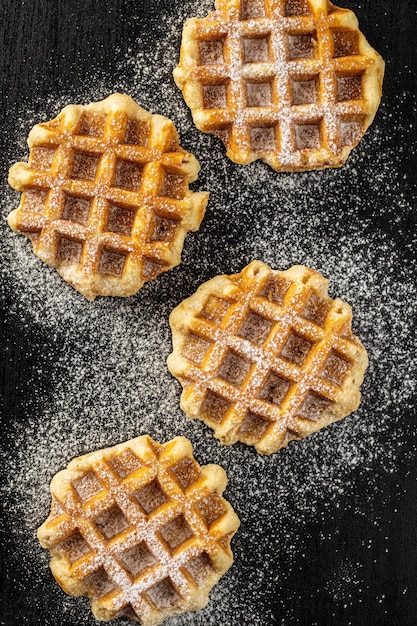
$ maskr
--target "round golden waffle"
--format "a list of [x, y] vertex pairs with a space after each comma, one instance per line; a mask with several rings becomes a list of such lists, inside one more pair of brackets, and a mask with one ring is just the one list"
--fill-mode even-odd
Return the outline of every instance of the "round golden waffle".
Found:
[[66, 469], [58, 473], [51, 482], [52, 505], [49, 517], [38, 531], [39, 542], [53, 555], [50, 564], [54, 577], [67, 593], [74, 596], [85, 595], [90, 598], [93, 613], [97, 619], [106, 621], [116, 617], [125, 616], [146, 626], [156, 625], [173, 615], [201, 608], [207, 604], [209, 591], [233, 563], [230, 540], [239, 526], [239, 520], [228, 502], [222, 497], [227, 481], [224, 470], [217, 465], [200, 466], [193, 457], [191, 444], [185, 437], [178, 437], [161, 446], [146, 435], [113, 447], [98, 451], [73, 460]]
[[98, 295], [128, 296], [137, 292], [144, 283], [179, 263], [185, 235], [199, 228], [208, 199], [208, 192], [192, 193], [188, 184], [196, 180], [200, 168], [196, 158], [182, 149], [173, 123], [165, 117], [148, 113], [126, 95], [114, 94], [104, 100], [84, 106], [68, 105], [54, 120], [35, 126], [29, 134], [29, 163], [17, 163], [10, 169], [9, 184], [22, 193], [20, 206], [10, 214], [8, 220], [12, 229], [25, 235], [31, 240], [35, 254], [58, 271], [64, 279], [91, 301]]
[[170, 317], [173, 339], [173, 351], [167, 362], [172, 374], [178, 378], [183, 387], [181, 407], [189, 417], [200, 419], [210, 426], [223, 444], [230, 444], [239, 441], [255, 446], [258, 452], [268, 454], [276, 451], [294, 439], [300, 439], [347, 415], [358, 407], [360, 400], [360, 388], [368, 362], [366, 350], [351, 330], [352, 313], [350, 306], [339, 299], [331, 300], [327, 292], [328, 282], [323, 276], [304, 266], [295, 266], [286, 271], [274, 271], [262, 262], [254, 261], [239, 274], [217, 277], [200, 286], [196, 293], [176, 307]]
[[381, 97], [384, 62], [358, 29], [357, 19], [352, 11], [338, 8], [326, 0], [215, 0], [216, 10], [203, 19], [189, 18], [184, 27], [179, 66], [174, 71], [174, 78], [193, 114], [194, 123], [202, 131], [214, 134], [225, 142], [228, 157], [243, 165], [260, 158], [277, 171], [296, 171], [338, 166], [344, 163], [353, 147], [357, 145], [375, 116]]

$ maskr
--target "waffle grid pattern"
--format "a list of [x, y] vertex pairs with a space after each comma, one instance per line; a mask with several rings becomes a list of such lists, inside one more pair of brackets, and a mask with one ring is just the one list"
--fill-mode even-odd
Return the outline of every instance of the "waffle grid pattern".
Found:
[[382, 60], [357, 29], [357, 21], [353, 12], [335, 7], [326, 0], [217, 0], [216, 11], [203, 19], [191, 19], [185, 24], [180, 63], [173, 74], [193, 114], [198, 129], [217, 135], [225, 142], [228, 156], [238, 163], [247, 163], [260, 157], [277, 170], [293, 170], [340, 165], [359, 141], [374, 117], [379, 102], [383, 68]]
[[132, 295], [146, 282], [179, 263], [184, 238], [188, 230], [197, 230], [204, 214], [208, 193], [192, 193], [187, 186], [197, 178], [199, 167], [196, 158], [179, 147], [177, 133], [171, 121], [161, 116], [149, 114], [126, 96], [115, 94], [100, 103], [94, 103], [85, 107], [70, 105], [53, 121], [35, 126], [29, 137], [30, 153], [29, 164], [18, 163], [10, 171], [10, 183], [16, 189], [23, 192], [20, 207], [8, 216], [11, 227], [31, 238], [35, 253], [43, 260], [57, 268], [64, 278], [91, 300], [97, 295]]
[[38, 531], [39, 540], [52, 554], [51, 569], [64, 590], [73, 595], [90, 595], [94, 615], [99, 619], [108, 619], [124, 615], [147, 626], [158, 624], [171, 615], [204, 606], [208, 600], [208, 592], [233, 562], [230, 541], [240, 522], [229, 504], [221, 496], [226, 484], [225, 472], [216, 465], [200, 467], [193, 458], [191, 445], [185, 438], [179, 437], [161, 447], [148, 437], [141, 437], [116, 447], [91, 454], [76, 460], [54, 478], [51, 485], [53, 501], [50, 517]]
[[203, 285], [197, 293], [175, 309], [170, 320], [173, 331], [174, 351], [168, 361], [169, 369], [184, 384], [181, 406], [190, 417], [198, 417], [210, 425], [223, 443], [232, 443], [239, 440], [255, 446], [259, 452], [270, 453], [284, 446], [292, 439], [299, 439], [346, 415], [359, 406], [359, 389], [367, 363], [366, 353], [358, 338], [351, 333], [351, 308], [339, 299], [331, 300], [327, 294], [327, 280], [312, 270], [299, 266], [285, 272], [273, 272], [261, 262], [253, 262], [240, 274], [227, 278], [219, 277]]

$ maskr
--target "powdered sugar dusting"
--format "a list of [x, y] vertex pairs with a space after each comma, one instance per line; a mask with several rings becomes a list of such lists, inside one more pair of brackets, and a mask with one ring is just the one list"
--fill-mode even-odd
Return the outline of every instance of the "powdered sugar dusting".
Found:
[[[311, 3], [307, 12], [302, 5], [286, 7], [285, 3], [270, 5], [264, 1], [232, 3], [227, 0], [218, 0], [217, 9], [201, 21], [190, 20], [184, 29], [180, 63], [174, 71], [175, 79], [192, 111], [198, 128], [218, 136], [228, 127], [224, 136], [228, 154], [236, 163], [247, 163], [259, 157], [277, 170], [299, 170], [340, 165], [363, 135], [379, 104], [379, 85], [384, 67], [380, 58], [356, 32], [357, 24], [353, 14], [323, 3]], [[200, 46], [205, 38], [221, 46], [222, 54], [214, 64], [200, 57]], [[300, 91], [294, 93], [293, 86], [304, 80], [316, 82], [315, 98], [300, 96]], [[349, 28], [351, 46], [343, 39]], [[352, 83], [358, 86], [352, 90]]]
[[[416, 109], [415, 96], [403, 92], [382, 105], [376, 121], [342, 170], [278, 175], [258, 162], [242, 168], [227, 161], [220, 141], [197, 131], [170, 74], [177, 61], [182, 25], [187, 16], [207, 14], [213, 3], [205, 0], [198, 6], [187, 0], [156, 24], [152, 40], [145, 37], [120, 58], [112, 75], [87, 79], [68, 92], [51, 95], [49, 99], [22, 104], [16, 112], [8, 163], [27, 158], [25, 139], [33, 124], [53, 118], [66, 104], [98, 100], [116, 90], [125, 91], [144, 107], [172, 118], [180, 133], [182, 146], [197, 156], [203, 168], [197, 186], [212, 193], [202, 229], [185, 242], [182, 265], [146, 285], [137, 296], [127, 299], [99, 299], [90, 304], [31, 253], [31, 243], [12, 233], [2, 221], [3, 244], [0, 271], [7, 303], [6, 320], [9, 330], [5, 348], [13, 355], [14, 342], [20, 340], [22, 365], [29, 364], [17, 385], [28, 385], [4, 435], [3, 464], [7, 478], [0, 491], [12, 525], [10, 547], [16, 545], [22, 565], [22, 580], [15, 585], [33, 586], [37, 597], [31, 601], [31, 611], [42, 613], [45, 602], [53, 606], [43, 626], [55, 624], [59, 615], [66, 624], [94, 625], [87, 600], [67, 598], [52, 581], [47, 566], [48, 556], [39, 546], [34, 533], [50, 511], [49, 480], [74, 457], [145, 433], [162, 442], [181, 433], [192, 440], [199, 463], [219, 463], [229, 474], [227, 494], [243, 523], [233, 542], [236, 564], [211, 592], [211, 601], [204, 611], [172, 619], [172, 625], [273, 624], [278, 611], [283, 624], [300, 624], [299, 596], [305, 599], [305, 592], [295, 585], [310, 540], [325, 549], [337, 542], [340, 531], [338, 521], [344, 514], [380, 529], [381, 508], [393, 495], [383, 487], [407, 476], [415, 457], [415, 425], [403, 415], [411, 415], [415, 404], [415, 326], [411, 311], [415, 295], [415, 266], [410, 253], [417, 241], [411, 225], [413, 192], [404, 164], [409, 126], [403, 113], [406, 100]], [[330, 278], [330, 296], [345, 299], [353, 307], [353, 328], [369, 351], [370, 365], [362, 388], [363, 400], [360, 409], [346, 419], [266, 459], [245, 446], [222, 447], [205, 425], [186, 418], [179, 408], [180, 386], [168, 373], [165, 361], [172, 348], [167, 316], [178, 303], [195, 291], [200, 283], [218, 274], [238, 272], [255, 257], [280, 270], [302, 262]], [[340, 599], [349, 607], [359, 597], [373, 598], [364, 564], [370, 551], [383, 564], [379, 549], [364, 542], [362, 559], [337, 554], [317, 583], [328, 596], [333, 616]], [[0, 199], [3, 217], [18, 204], [18, 193], [3, 188]], [[367, 500], [375, 501], [375, 515], [369, 520]], [[28, 613], [21, 623], [34, 623]]]
[[[210, 584], [201, 588], [201, 598], [196, 597], [198, 590], [183, 570], [190, 560], [205, 554], [213, 555], [217, 580], [227, 567], [228, 558], [216, 560], [225, 539], [227, 545], [239, 524], [231, 510], [226, 516], [226, 502], [220, 501], [220, 510], [206, 502], [213, 490], [223, 488], [223, 472], [217, 472], [217, 480], [207, 480], [207, 470], [196, 465], [184, 440], [179, 438], [165, 450], [155, 451], [155, 442], [145, 436], [109, 449], [95, 452], [73, 462], [53, 480], [54, 505], [52, 514], [39, 530], [39, 538], [43, 546], [52, 549], [54, 573], [63, 581], [68, 576], [90, 589], [97, 606], [115, 614], [129, 603], [138, 615], [150, 622], [150, 606], [143, 596], [163, 593], [165, 586], [174, 584], [176, 595], [183, 606], [204, 599]], [[134, 470], [143, 465], [147, 467], [140, 477], [131, 475], [129, 480], [123, 481], [115, 467], [127, 469], [125, 462], [126, 455], [135, 461]], [[220, 522], [207, 530], [206, 523], [195, 511], [201, 506], [201, 502], [205, 503], [205, 515]], [[62, 556], [66, 556], [72, 565], [82, 555], [84, 560], [76, 565], [75, 571], [62, 561]], [[199, 487], [185, 495], [182, 489], [200, 479]], [[102, 601], [103, 586], [108, 590], [112, 589], [112, 600]], [[141, 577], [135, 569], [135, 556], [144, 565]], [[171, 474], [181, 480], [181, 488]], [[161, 596], [161, 609], [167, 608]], [[57, 518], [56, 509], [65, 514]], [[159, 497], [155, 498], [155, 489], [159, 489]], [[81, 501], [73, 495], [74, 488]], [[192, 543], [184, 544], [192, 537]]]

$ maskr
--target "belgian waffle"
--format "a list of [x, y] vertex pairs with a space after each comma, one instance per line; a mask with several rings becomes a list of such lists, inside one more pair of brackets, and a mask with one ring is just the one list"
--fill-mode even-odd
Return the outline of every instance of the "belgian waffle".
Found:
[[217, 277], [200, 286], [196, 293], [176, 307], [170, 317], [173, 339], [173, 351], [167, 362], [172, 374], [178, 378], [183, 387], [181, 407], [189, 417], [200, 419], [212, 428], [223, 444], [230, 444], [239, 441], [255, 446], [258, 452], [268, 454], [276, 451], [293, 439], [300, 439], [345, 416], [358, 407], [360, 399], [359, 389], [368, 363], [366, 351], [351, 329], [351, 307], [339, 299], [331, 300], [327, 292], [328, 282], [323, 276], [304, 266], [295, 266], [286, 271], [274, 271], [262, 262], [254, 261], [239, 274]]
[[228, 157], [243, 165], [260, 158], [277, 171], [296, 171], [338, 166], [344, 163], [353, 147], [357, 145], [375, 116], [380, 101], [384, 66], [384, 62], [358, 29], [358, 21], [352, 11], [338, 8], [326, 0], [215, 0], [216, 10], [203, 19], [189, 18], [184, 27], [179, 66], [174, 71], [174, 78], [193, 114], [194, 123], [202, 131], [214, 134], [225, 142]]
[[28, 163], [17, 163], [10, 169], [9, 184], [22, 193], [20, 206], [10, 214], [8, 220], [12, 229], [25, 235], [31, 240], [35, 254], [48, 264], [56, 268], [63, 278], [91, 301], [98, 295], [128, 296], [136, 293], [144, 283], [179, 263], [186, 231], [198, 229], [203, 217], [209, 193], [192, 193], [187, 186], [197, 178], [199, 167], [197, 160], [179, 146], [177, 133], [171, 121], [161, 116], [148, 113], [126, 95], [114, 94], [105, 100], [85, 106], [69, 105], [54, 120], [34, 126], [29, 135], [30, 154]]
[[122, 615], [146, 626], [159, 624], [172, 615], [204, 607], [208, 601], [208, 592], [233, 563], [230, 542], [240, 523], [230, 504], [222, 497], [227, 481], [225, 473], [218, 465], [200, 466], [194, 459], [190, 442], [185, 437], [178, 437], [163, 445], [157, 444], [149, 436], [142, 436], [117, 446], [88, 454], [72, 461], [65, 470], [58, 473], [51, 482], [52, 505], [50, 515], [38, 531], [38, 537], [43, 547], [51, 551], [52, 558], [50, 564], [54, 577], [67, 593], [74, 596], [87, 595], [90, 599], [94, 616], [103, 622]]

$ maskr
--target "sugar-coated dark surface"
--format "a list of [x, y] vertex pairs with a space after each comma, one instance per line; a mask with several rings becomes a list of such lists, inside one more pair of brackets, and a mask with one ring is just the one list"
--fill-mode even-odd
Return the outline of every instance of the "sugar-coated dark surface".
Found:
[[[182, 433], [191, 439], [198, 462], [222, 464], [230, 478], [226, 494], [243, 522], [232, 544], [236, 563], [211, 593], [211, 601], [204, 611], [173, 619], [168, 626], [243, 626], [415, 626], [417, 611], [416, 396], [415, 278], [416, 274], [416, 108], [417, 76], [415, 58], [416, 8], [410, 0], [341, 0], [340, 5], [355, 10], [362, 30], [387, 63], [382, 104], [373, 125], [342, 169], [300, 174], [278, 174], [259, 162], [243, 168], [226, 159], [221, 141], [198, 132], [171, 76], [178, 59], [182, 25], [187, 17], [206, 15], [213, 7], [211, 0], [174, 2], [166, 0], [4, 0], [0, 4], [2, 111], [0, 163], [3, 183], [0, 193], [2, 249], [0, 261], [3, 324], [1, 373], [5, 407], [2, 429], [2, 559], [0, 624], [7, 626], [94, 626], [87, 600], [67, 597], [50, 576], [47, 553], [39, 546], [34, 533], [49, 513], [49, 481], [76, 456], [147, 432], [160, 443]], [[129, 94], [148, 110], [170, 116], [180, 132], [180, 144], [199, 158], [202, 168], [195, 190], [209, 190], [212, 196], [200, 230], [187, 236], [181, 265], [146, 285], [136, 296], [125, 300], [100, 298], [90, 304], [32, 254], [30, 242], [11, 232], [4, 219], [19, 203], [19, 195], [6, 187], [7, 170], [15, 161], [27, 159], [26, 137], [33, 124], [51, 119], [66, 105], [102, 99], [117, 89]], [[365, 378], [362, 405], [354, 415], [268, 458], [245, 446], [222, 447], [204, 424], [186, 418], [179, 408], [180, 386], [167, 372], [165, 361], [171, 349], [168, 315], [177, 304], [218, 273], [236, 273], [256, 257], [281, 270], [301, 262], [329, 277], [331, 298], [340, 296], [353, 306], [353, 328], [369, 351], [370, 366]], [[218, 50], [206, 50], [208, 56], [219, 54]]]

